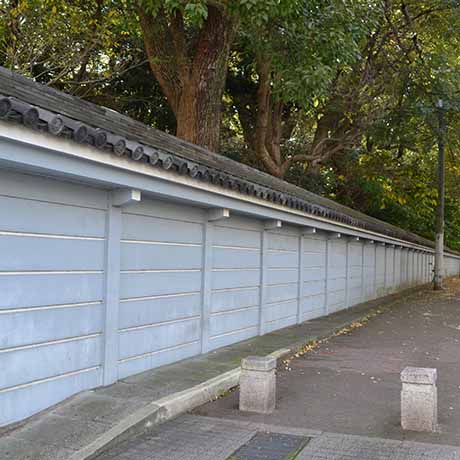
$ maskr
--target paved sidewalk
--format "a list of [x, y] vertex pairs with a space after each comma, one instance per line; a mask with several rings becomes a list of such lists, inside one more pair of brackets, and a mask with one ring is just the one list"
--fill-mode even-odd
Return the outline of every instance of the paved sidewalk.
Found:
[[295, 460], [449, 460], [460, 459], [460, 448], [442, 445], [404, 441], [399, 441], [350, 435], [324, 433], [312, 440]]
[[[125, 442], [100, 456], [96, 460], [232, 460], [238, 458], [235, 453], [258, 433], [281, 433], [286, 435], [305, 436], [307, 445], [296, 455], [281, 457], [282, 460], [439, 460], [460, 460], [460, 448], [431, 444], [390, 440], [306, 430], [239, 421], [187, 415], [155, 428], [152, 432]], [[263, 460], [267, 457], [255, 454], [247, 460]]]
[[[277, 407], [273, 414], [264, 416], [255, 414], [242, 413], [238, 411], [238, 390], [225, 397], [196, 409], [193, 413], [200, 415], [323, 430], [333, 432], [400, 440], [419, 441], [460, 446], [460, 279], [447, 281], [448, 289], [439, 293], [427, 289], [406, 297], [404, 302], [398, 303], [390, 310], [372, 319], [363, 327], [354, 329], [352, 333], [337, 336], [306, 354], [292, 360], [279, 370], [277, 378]], [[407, 366], [436, 368], [438, 372], [438, 384], [439, 429], [434, 433], [417, 433], [402, 430], [400, 424], [400, 371]]]
[[[104, 436], [136, 413], [159, 399], [184, 391], [238, 367], [242, 358], [252, 354], [266, 355], [280, 349], [295, 349], [314, 339], [330, 336], [336, 331], [355, 321], [359, 320], [380, 307], [403, 303], [415, 292], [406, 292], [380, 299], [333, 315], [308, 322], [234, 345], [172, 365], [164, 367], [125, 379], [109, 387], [83, 393], [10, 429], [0, 429], [0, 460], [62, 460], [67, 459], [85, 447]], [[210, 399], [216, 396], [210, 393]]]

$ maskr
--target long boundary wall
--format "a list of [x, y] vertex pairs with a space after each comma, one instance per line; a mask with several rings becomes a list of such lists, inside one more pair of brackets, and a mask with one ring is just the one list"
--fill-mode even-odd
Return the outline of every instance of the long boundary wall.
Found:
[[[319, 220], [252, 203], [243, 203], [236, 197], [220, 197], [210, 190], [193, 190], [186, 183], [171, 189], [166, 180], [128, 171], [121, 159], [117, 169], [101, 166], [95, 161], [63, 154], [65, 149], [78, 150], [63, 143], [59, 152], [49, 146], [16, 141], [0, 137], [0, 385], [0, 426], [19, 421], [81, 391], [112, 383], [131, 375], [334, 312], [404, 289], [429, 282], [432, 276], [433, 249]], [[453, 254], [446, 254], [446, 276], [459, 275], [460, 258]]]

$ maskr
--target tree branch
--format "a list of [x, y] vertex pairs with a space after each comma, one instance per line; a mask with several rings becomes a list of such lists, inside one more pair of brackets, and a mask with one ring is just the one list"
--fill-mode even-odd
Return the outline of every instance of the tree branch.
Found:
[[281, 165], [271, 156], [270, 152], [267, 148], [267, 141], [269, 137], [268, 129], [269, 129], [270, 106], [271, 88], [271, 66], [269, 61], [258, 55], [257, 62], [257, 72], [259, 77], [257, 95], [256, 131], [255, 138], [256, 154], [270, 173], [277, 177], [282, 177]]

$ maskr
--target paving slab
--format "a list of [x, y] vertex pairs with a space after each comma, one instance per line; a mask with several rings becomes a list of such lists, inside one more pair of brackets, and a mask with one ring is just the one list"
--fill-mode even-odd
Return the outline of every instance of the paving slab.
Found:
[[296, 457], [299, 452], [303, 449], [305, 445], [309, 442], [310, 438], [294, 435], [269, 432], [257, 432], [250, 440], [231, 455], [228, 460], [290, 460]]
[[[124, 434], [131, 435], [135, 430], [144, 429], [214, 398], [237, 383], [241, 359], [251, 355], [267, 355], [274, 352], [278, 357], [284, 353], [297, 350], [310, 341], [332, 335], [338, 330], [364, 317], [383, 306], [390, 308], [395, 303], [404, 302], [407, 296], [414, 295], [415, 289], [363, 304], [326, 317], [320, 318], [233, 345], [171, 365], [163, 367], [124, 379], [108, 387], [82, 393], [15, 426], [0, 430], [0, 459], [8, 449], [15, 460], [29, 460], [31, 451], [30, 444], [34, 445], [34, 460], [58, 459], [62, 451], [75, 452], [71, 460], [82, 460], [91, 458], [95, 453]], [[168, 410], [161, 413], [156, 402], [168, 400]], [[40, 443], [36, 444], [37, 438], [41, 438]], [[17, 443], [18, 438], [24, 442]]]
[[312, 439], [301, 452], [295, 460], [421, 460], [456, 460], [460, 459], [460, 449], [449, 446], [437, 445], [423, 443], [404, 442], [375, 438], [369, 438], [358, 436], [325, 433]]
[[224, 421], [201, 419], [197, 420], [189, 417], [183, 417], [155, 428], [147, 434], [127, 441], [119, 445], [98, 457], [98, 460], [186, 460], [225, 460], [255, 435], [257, 431], [247, 425], [228, 424]]

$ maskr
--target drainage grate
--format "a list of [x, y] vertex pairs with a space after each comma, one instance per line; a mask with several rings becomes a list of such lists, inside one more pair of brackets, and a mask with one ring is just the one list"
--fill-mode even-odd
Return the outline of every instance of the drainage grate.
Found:
[[294, 460], [297, 455], [308, 442], [310, 438], [300, 436], [274, 433], [257, 432], [250, 440], [231, 455], [227, 460]]

